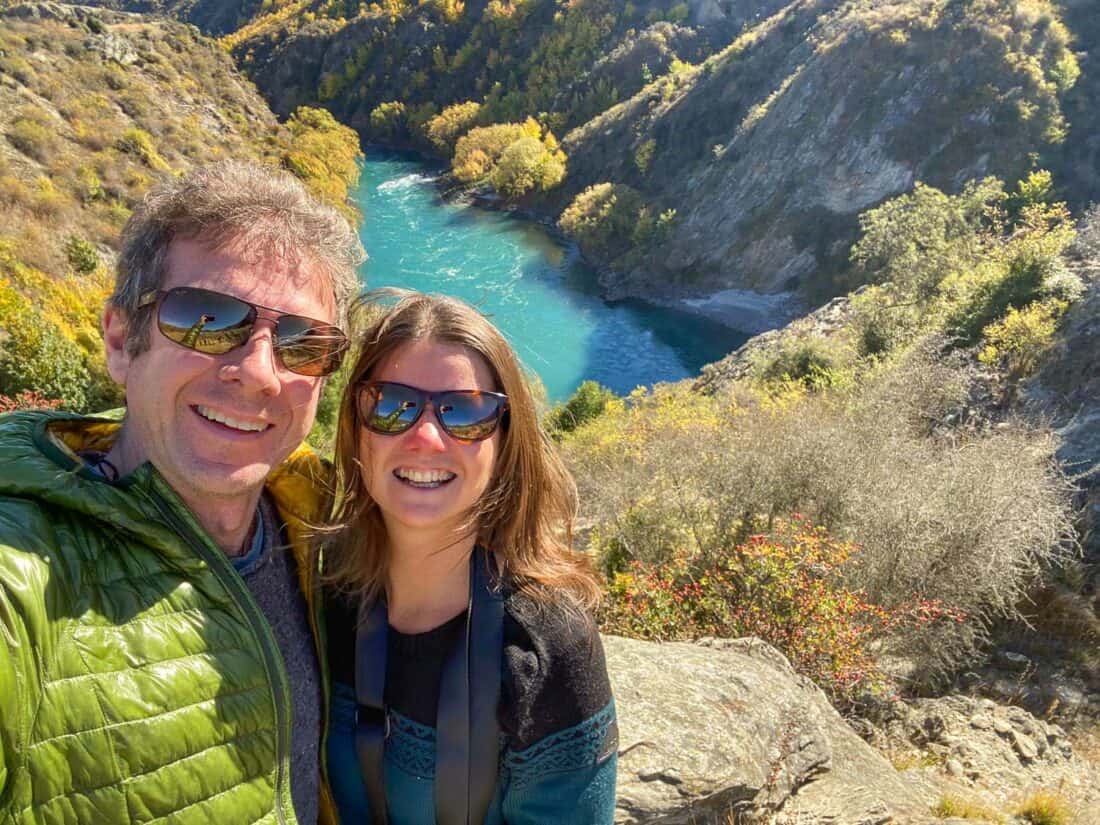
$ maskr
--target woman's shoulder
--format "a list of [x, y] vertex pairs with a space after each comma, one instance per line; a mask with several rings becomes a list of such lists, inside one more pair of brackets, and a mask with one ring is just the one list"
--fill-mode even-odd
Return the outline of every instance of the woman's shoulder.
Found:
[[583, 725], [610, 711], [611, 693], [602, 646], [595, 621], [583, 611], [563, 602], [544, 601], [516, 591], [505, 596], [502, 725], [514, 750], [522, 750], [550, 735]]

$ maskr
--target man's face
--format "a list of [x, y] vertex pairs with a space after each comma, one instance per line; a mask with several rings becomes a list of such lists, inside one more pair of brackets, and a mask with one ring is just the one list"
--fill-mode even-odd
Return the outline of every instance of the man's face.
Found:
[[[105, 324], [109, 366], [113, 377], [125, 387], [128, 407], [125, 437], [128, 466], [148, 459], [175, 490], [191, 505], [252, 499], [269, 475], [303, 441], [313, 423], [323, 379], [291, 373], [276, 361], [272, 347], [273, 324], [260, 320], [246, 344], [220, 356], [193, 351], [165, 338], [152, 320], [149, 349], [134, 357], [125, 352], [120, 335], [112, 335], [112, 324], [121, 332], [126, 324], [109, 313]], [[165, 291], [180, 286], [198, 287], [228, 294], [251, 303], [334, 324], [335, 310], [327, 279], [310, 260], [255, 259], [233, 247], [217, 252], [194, 240], [176, 240], [169, 246]]]

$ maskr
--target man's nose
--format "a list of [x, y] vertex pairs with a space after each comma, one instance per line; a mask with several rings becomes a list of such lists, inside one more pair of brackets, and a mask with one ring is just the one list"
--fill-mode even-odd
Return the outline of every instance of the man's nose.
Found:
[[242, 384], [246, 388], [264, 395], [276, 395], [281, 391], [280, 369], [274, 350], [273, 330], [267, 325], [258, 322], [249, 339], [237, 349], [228, 354], [234, 361], [226, 365], [226, 375]]

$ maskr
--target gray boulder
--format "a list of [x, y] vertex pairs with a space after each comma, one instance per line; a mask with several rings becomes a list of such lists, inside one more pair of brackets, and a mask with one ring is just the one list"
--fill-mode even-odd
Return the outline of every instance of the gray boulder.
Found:
[[925, 819], [934, 800], [930, 790], [903, 779], [884, 757], [863, 741], [833, 708], [822, 691], [795, 672], [779, 651], [756, 639], [717, 640], [701, 643], [653, 643], [607, 636], [604, 643], [619, 715], [620, 739], [617, 822], [706, 825], [732, 822], [851, 823], [917, 822]]

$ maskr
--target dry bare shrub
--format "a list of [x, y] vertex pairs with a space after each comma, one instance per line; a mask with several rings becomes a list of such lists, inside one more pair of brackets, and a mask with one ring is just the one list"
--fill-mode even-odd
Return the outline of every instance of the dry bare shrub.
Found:
[[917, 634], [895, 639], [895, 651], [915, 661], [915, 678], [930, 680], [953, 669], [974, 654], [995, 617], [1017, 617], [1021, 597], [1046, 566], [1061, 561], [1073, 548], [1071, 488], [1054, 463], [1055, 435], [1017, 421], [984, 430], [956, 428], [945, 432], [937, 423], [965, 402], [969, 378], [961, 369], [938, 361], [933, 348], [926, 346], [864, 378], [858, 386], [837, 392], [809, 393], [794, 384], [785, 397], [704, 398], [678, 387], [632, 397], [564, 439], [564, 448], [582, 492], [582, 514], [593, 522], [592, 543], [610, 570], [630, 559], [649, 561], [670, 557], [717, 558], [751, 533], [766, 530], [775, 519], [797, 512], [862, 547], [842, 571], [847, 583], [886, 608], [931, 598], [966, 614], [966, 621], [929, 623]]

